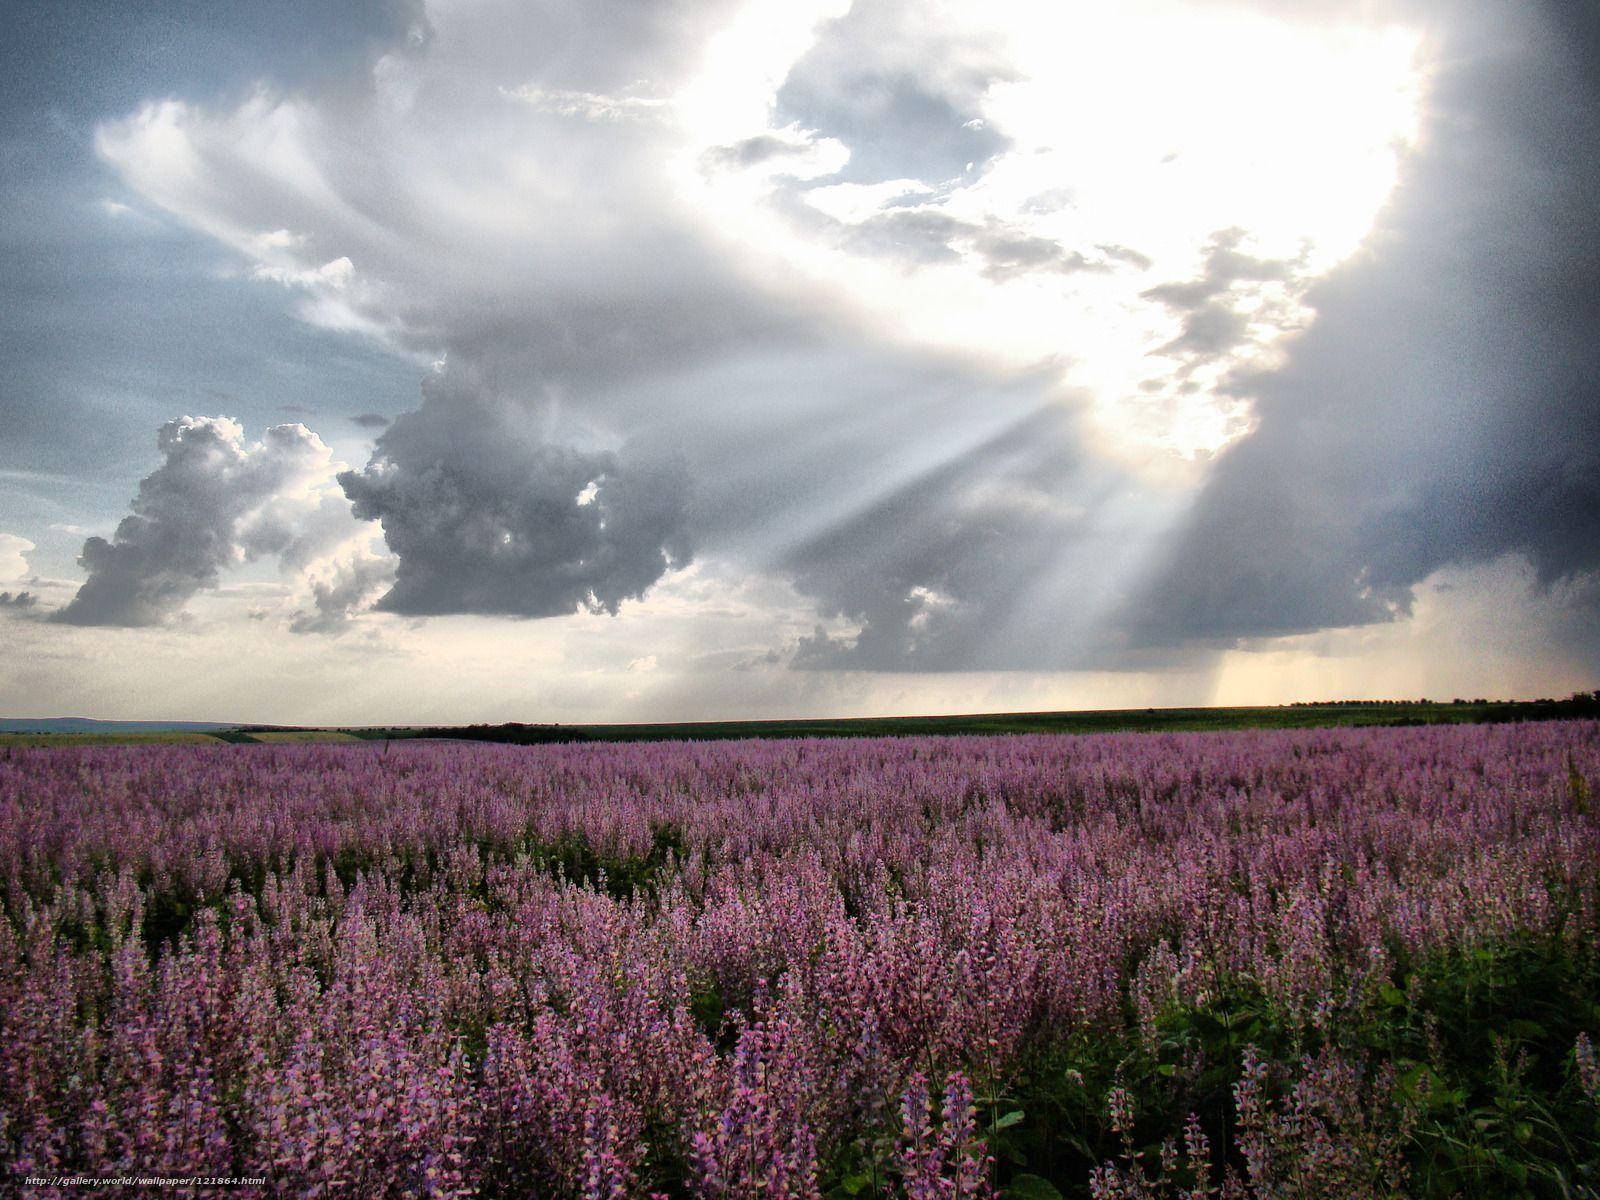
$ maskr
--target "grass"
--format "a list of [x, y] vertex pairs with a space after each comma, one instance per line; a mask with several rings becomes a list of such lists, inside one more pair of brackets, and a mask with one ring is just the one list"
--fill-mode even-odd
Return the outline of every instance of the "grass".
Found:
[[1600, 694], [1586, 694], [1565, 700], [1438, 702], [1356, 702], [1259, 707], [1161, 708], [940, 716], [632, 724], [563, 725], [514, 723], [447, 727], [351, 730], [360, 737], [378, 739], [422, 736], [528, 744], [570, 741], [643, 741], [815, 737], [853, 737], [1188, 731], [1476, 723], [1600, 716]]
[[363, 740], [354, 734], [340, 730], [309, 729], [299, 730], [246, 731], [244, 735], [254, 742], [265, 743], [326, 743], [355, 742]]
[[122, 732], [96, 733], [0, 733], [0, 747], [44, 747], [110, 745], [201, 744], [216, 743], [219, 739], [209, 734], [182, 731], [159, 731], [146, 733]]
[[103, 745], [133, 746], [140, 745], [272, 743], [340, 743], [357, 742], [363, 739], [347, 731], [320, 729], [260, 731], [222, 730], [212, 733], [177, 730], [145, 732], [63, 733], [0, 733], [0, 747], [77, 747]]
[[314, 728], [243, 726], [210, 732], [0, 734], [0, 746], [59, 746], [161, 743], [336, 743], [425, 737], [521, 744], [585, 741], [612, 742], [824, 737], [859, 737], [1052, 733], [1162, 732], [1484, 723], [1600, 716], [1600, 692], [1578, 694], [1565, 700], [1503, 701], [1358, 701], [1277, 706], [1162, 708], [929, 716], [570, 725], [509, 722], [495, 725]]

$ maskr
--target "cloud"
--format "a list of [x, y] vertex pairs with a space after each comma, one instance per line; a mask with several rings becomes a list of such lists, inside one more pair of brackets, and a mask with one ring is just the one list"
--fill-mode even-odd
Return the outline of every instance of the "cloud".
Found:
[[374, 413], [361, 413], [350, 418], [351, 422], [359, 427], [366, 429], [379, 429], [386, 428], [391, 422], [391, 418], [382, 414]]
[[990, 85], [1016, 76], [995, 42], [978, 31], [943, 25], [937, 16], [896, 0], [857, 0], [844, 15], [822, 26], [813, 46], [793, 65], [775, 96], [775, 119], [818, 131], [850, 147], [850, 160], [840, 168], [842, 179], [863, 184], [908, 177], [934, 183], [955, 179], [981, 167], [1009, 147], [1009, 138], [982, 118], [982, 98]]
[[[1537, 241], [1501, 191], [1529, 190], [1522, 212], [1542, 213], [1532, 182], [1495, 180], [1496, 163], [1516, 162], [1528, 180], [1571, 176], [1552, 128], [1504, 154], [1486, 141], [1510, 119], [1510, 88], [1484, 130], [1450, 125], [1497, 87], [1481, 48], [1437, 77], [1453, 88], [1367, 256], [1310, 292], [1311, 281], [1357, 247], [1411, 139], [1416, 38], [1368, 27], [1332, 39], [1325, 28], [1175, 6], [1171, 37], [1151, 40], [1146, 7], [1078, 24], [988, 5], [932, 15], [924, 6], [868, 0], [849, 6], [477, 4], [439, 9], [427, 44], [387, 57], [359, 87], [254, 92], [235, 106], [151, 103], [99, 130], [99, 153], [145, 201], [229, 246], [248, 263], [240, 278], [291, 284], [306, 320], [377, 340], [432, 374], [422, 406], [383, 429], [369, 463], [339, 476], [345, 497], [318, 500], [319, 550], [291, 555], [305, 581], [293, 628], [334, 629], [371, 600], [398, 615], [615, 613], [699, 552], [796, 585], [828, 623], [796, 662], [894, 671], [1125, 664], [1149, 644], [1190, 645], [1404, 613], [1408, 580], [1453, 555], [1525, 545], [1542, 568], [1581, 543], [1592, 430], [1576, 370], [1532, 364], [1523, 379], [1560, 385], [1515, 412], [1547, 419], [1555, 451], [1515, 431], [1489, 355], [1456, 350], [1481, 335], [1525, 364], [1557, 305], [1530, 281], [1579, 277], [1590, 224], [1570, 220], [1569, 267], [1543, 256], [1525, 280], [1508, 261]], [[330, 551], [350, 505], [380, 526], [393, 559]], [[286, 535], [268, 519], [216, 538], [236, 558], [276, 554]], [[170, 613], [229, 560], [218, 551], [144, 612]], [[1464, 148], [1471, 195], [1452, 199], [1450, 155]], [[1242, 436], [1191, 508], [1218, 450]], [[1515, 467], [1495, 459], [1496, 437], [1522, 457]], [[1059, 65], [1089, 40], [1106, 52]], [[1588, 363], [1561, 334], [1554, 355]], [[105, 589], [133, 568], [104, 564]]]
[[1080, 252], [1067, 250], [1056, 241], [1040, 236], [1005, 230], [984, 232], [974, 240], [974, 249], [986, 260], [985, 275], [995, 279], [1005, 279], [1041, 269], [1068, 273], [1084, 270], [1104, 270], [1104, 265], [1091, 262]]
[[[231, 111], [178, 102], [151, 104], [99, 131], [99, 151], [140, 194], [246, 255], [257, 279], [294, 280], [310, 320], [375, 336], [420, 362], [445, 361], [420, 408], [383, 431], [370, 462], [340, 480], [359, 517], [379, 521], [397, 572], [377, 607], [394, 613], [556, 616], [583, 609], [614, 612], [688, 558], [691, 546], [794, 581], [826, 614], [855, 627], [848, 655], [883, 669], [932, 669], [1079, 661], [1125, 569], [1131, 530], [1147, 538], [1168, 500], [1130, 501], [1123, 463], [1097, 461], [1086, 445], [1085, 388], [1067, 376], [1080, 360], [1134, 371], [1173, 315], [1139, 271], [1189, 262], [1196, 243], [1186, 230], [1154, 256], [1120, 214], [1130, 183], [1058, 197], [1071, 157], [1050, 143], [1077, 127], [1047, 93], [1052, 123], [1015, 142], [1016, 116], [993, 111], [1001, 88], [1029, 86], [975, 12], [950, 31], [915, 6], [872, 2], [830, 21], [823, 7], [786, 10], [781, 36], [750, 32], [775, 11], [754, 6], [692, 8], [668, 28], [621, 10], [615, 41], [551, 6], [518, 13], [467, 5], [438, 16], [429, 46], [387, 66], [371, 87], [332, 94], [259, 92]], [[652, 101], [647, 120], [611, 119], [605, 105], [630, 97]], [[1094, 385], [1117, 398], [1133, 389], [1091, 370]], [[342, 610], [344, 589], [325, 578], [328, 612]]]
[[1108, 271], [1114, 263], [1127, 261], [1124, 255], [1105, 254], [1093, 259], [1052, 239], [1032, 234], [1019, 227], [991, 217], [981, 222], [959, 219], [936, 204], [881, 209], [851, 223], [842, 221], [836, 227], [840, 243], [852, 251], [890, 256], [915, 263], [957, 262], [970, 256], [986, 278], [1000, 281], [1039, 271], [1066, 274], [1082, 271]]
[[854, 628], [852, 632], [820, 628], [796, 647], [794, 666], [812, 669], [942, 671], [987, 668], [1040, 670], [1121, 664], [1120, 648], [1108, 642], [1099, 627], [1123, 566], [1127, 534], [1106, 526], [1105, 517], [1129, 482], [1114, 470], [1086, 459], [1074, 444], [1071, 416], [1058, 405], [1046, 404], [1021, 417], [1001, 432], [908, 480], [795, 548], [782, 561], [800, 593], [816, 598], [821, 613]]
[[1141, 292], [1141, 298], [1159, 302], [1181, 317], [1180, 334], [1151, 353], [1180, 360], [1179, 378], [1188, 378], [1198, 368], [1218, 361], [1227, 364], [1240, 349], [1252, 341], [1252, 324], [1272, 313], [1277, 330], [1294, 324], [1293, 310], [1306, 286], [1294, 261], [1254, 256], [1239, 249], [1247, 235], [1244, 229], [1230, 228], [1214, 233], [1205, 252], [1200, 277], [1161, 284]]
[[1183, 314], [1205, 310], [1213, 300], [1229, 292], [1239, 283], [1281, 281], [1289, 278], [1293, 264], [1287, 261], [1266, 259], [1242, 252], [1238, 247], [1248, 234], [1242, 228], [1229, 228], [1213, 235], [1204, 255], [1202, 273], [1199, 278], [1157, 285], [1142, 293], [1144, 298], [1157, 300]]
[[331, 516], [327, 486], [335, 467], [328, 447], [303, 425], [278, 425], [267, 430], [259, 443], [246, 443], [242, 426], [226, 417], [183, 417], [161, 426], [157, 441], [164, 462], [141, 481], [129, 515], [120, 522], [112, 539], [92, 537], [85, 542], [79, 561], [90, 575], [70, 602], [52, 619], [76, 625], [148, 626], [163, 623], [176, 615], [194, 594], [216, 586], [222, 569], [271, 554], [295, 563], [312, 552]]
[[[349, 285], [355, 274], [354, 265], [348, 257], [342, 256], [312, 268], [294, 268], [283, 266], [260, 264], [253, 269], [252, 274], [255, 279], [276, 282], [286, 286], [313, 288], [325, 287], [337, 290]], [[263, 242], [264, 250], [278, 249], [295, 244], [275, 240]]]
[[509, 98], [525, 103], [541, 111], [564, 117], [575, 117], [590, 121], [605, 122], [662, 119], [670, 102], [667, 98], [633, 95], [610, 95], [573, 89], [551, 89], [529, 84], [514, 88], [504, 88], [501, 93]]
[[386, 543], [398, 557], [394, 585], [377, 604], [379, 610], [410, 615], [477, 613], [527, 617], [560, 616], [583, 610], [616, 614], [623, 601], [640, 597], [671, 568], [685, 566], [691, 557], [687, 528], [688, 479], [680, 466], [632, 450], [588, 449], [545, 442], [521, 420], [515, 407], [448, 374], [428, 380], [422, 409], [401, 416], [378, 440], [372, 460], [363, 468], [338, 475], [358, 518], [381, 521]]
[[1147, 270], [1155, 264], [1149, 256], [1129, 247], [1113, 244], [1099, 244], [1096, 248], [1107, 260], [1124, 263], [1141, 271]]
[[842, 242], [852, 250], [893, 255], [904, 260], [923, 263], [960, 260], [960, 251], [953, 243], [956, 239], [973, 234], [979, 227], [952, 216], [936, 207], [918, 207], [876, 212], [852, 225], [841, 224]]
[[[492, 373], [502, 393], [556, 382], [583, 390], [807, 323], [805, 315], [783, 311], [715, 248], [716, 236], [674, 195], [676, 161], [691, 143], [676, 112], [653, 102], [684, 89], [700, 66], [707, 40], [736, 8], [732, 3], [678, 3], [646, 11], [618, 0], [574, 10], [555, 3], [465, 5], [437, 15], [428, 44], [386, 57], [366, 87], [283, 93], [263, 88], [232, 110], [177, 100], [154, 102], [97, 129], [98, 152], [141, 195], [242, 254], [253, 278], [295, 285], [301, 316], [318, 325], [377, 338], [423, 363], [440, 358]], [[662, 119], [601, 121], [609, 97], [617, 112], [650, 111]], [[354, 156], [340, 149], [354, 143], [372, 151]], [[628, 92], [647, 79], [650, 96]]]
[[358, 546], [350, 553], [334, 557], [307, 572], [306, 582], [309, 589], [311, 607], [296, 610], [289, 624], [291, 632], [335, 634], [348, 629], [354, 616], [371, 608], [381, 593], [394, 584], [395, 561], [392, 556], [373, 553], [368, 547]]
[[814, 132], [793, 124], [747, 137], [726, 145], [713, 146], [701, 157], [710, 168], [760, 173], [770, 176], [806, 180], [836, 174], [849, 159], [849, 149], [836, 139], [821, 137]]
[[0, 533], [0, 580], [22, 579], [30, 571], [25, 556], [36, 549], [35, 543], [27, 539], [10, 533]]
[[[1592, 64], [1600, 50], [1600, 14], [1578, 6], [1549, 4], [1510, 9], [1467, 4], [1446, 9], [1440, 33], [1445, 39], [1424, 135], [1364, 252], [1305, 293], [1317, 316], [1277, 369], [1239, 372], [1228, 387], [1254, 401], [1258, 429], [1227, 451], [1129, 609], [1128, 622], [1140, 638], [1161, 642], [1265, 636], [1392, 621], [1414, 612], [1416, 585], [1437, 570], [1522, 555], [1543, 587], [1579, 577], [1600, 563], [1600, 346], [1593, 334], [1600, 311], [1600, 224], [1600, 92], [1593, 87]], [[1231, 249], [1197, 283], [1158, 288], [1162, 299], [1196, 316], [1205, 313], [1222, 280], [1239, 278]]]
[[33, 593], [26, 591], [13, 592], [9, 591], [0, 591], [0, 609], [11, 611], [18, 611], [30, 609], [37, 604], [37, 598]]
[[[281, 95], [262, 89], [232, 111], [177, 101], [156, 102], [99, 129], [98, 150], [138, 192], [247, 257], [251, 279], [291, 283], [306, 296], [299, 315], [320, 325], [376, 337], [416, 361], [449, 363], [422, 409], [387, 427], [369, 464], [342, 477], [361, 518], [379, 521], [399, 567], [380, 607], [413, 615], [476, 611], [541, 617], [590, 608], [612, 612], [690, 556], [689, 480], [672, 455], [681, 415], [650, 409], [649, 392], [708, 361], [805, 343], [834, 318], [819, 304], [793, 302], [793, 278], [762, 278], [724, 254], [719, 233], [674, 193], [679, 154], [705, 151], [685, 136], [677, 108], [652, 103], [691, 84], [712, 34], [726, 23], [732, 6], [689, 4], [647, 15], [627, 3], [575, 13], [554, 4], [453, 10], [426, 48], [387, 62], [373, 88]], [[796, 162], [843, 155], [796, 129], [772, 133]], [[608, 120], [601, 99], [637, 99], [623, 108], [650, 120]], [[308, 603], [307, 613], [340, 608], [346, 589], [325, 579], [326, 603]], [[361, 156], [338, 151], [350, 138], [374, 150]], [[361, 427], [379, 429], [377, 414], [362, 414]]]

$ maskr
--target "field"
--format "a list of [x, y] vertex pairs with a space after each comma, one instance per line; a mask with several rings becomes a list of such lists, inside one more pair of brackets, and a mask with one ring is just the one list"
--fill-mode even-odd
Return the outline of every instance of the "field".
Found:
[[0, 750], [12, 747], [71, 747], [107, 745], [217, 744], [217, 739], [211, 735], [198, 732], [176, 730], [144, 733], [113, 732], [109, 733], [60, 733], [48, 732], [0, 733]]
[[246, 734], [231, 730], [208, 732], [177, 730], [142, 732], [0, 732], [0, 752], [10, 747], [58, 747], [160, 745], [169, 744], [202, 745], [291, 742], [336, 743], [362, 740], [348, 732], [316, 729], [256, 731]]
[[39, 1175], [247, 1176], [269, 1181], [216, 1194], [541, 1197], [1115, 1198], [1600, 1197], [1600, 722], [1388, 728], [513, 746], [464, 742], [0, 748], [0, 1191]]
[[282, 743], [311, 742], [332, 743], [358, 741], [357, 737], [351, 733], [331, 730], [269, 730], [265, 731], [254, 731], [246, 735], [250, 741], [266, 743]]
[[506, 724], [357, 730], [357, 735], [370, 738], [422, 736], [532, 744], [566, 741], [727, 740], [755, 738], [860, 737], [1065, 733], [1166, 732], [1483, 723], [1600, 717], [1600, 693], [1577, 693], [1567, 698], [1517, 701], [1463, 700], [1450, 701], [1359, 701], [1243, 707], [1156, 708], [947, 715], [596, 725]]
[[695, 741], [837, 737], [886, 737], [1063, 733], [1168, 732], [1493, 723], [1600, 718], [1600, 691], [1555, 700], [1416, 700], [1348, 701], [1248, 707], [1159, 708], [905, 716], [704, 721], [673, 723], [594, 724], [506, 723], [457, 726], [375, 726], [346, 728], [203, 724], [165, 726], [156, 722], [111, 722], [82, 719], [0, 719], [0, 750], [12, 745], [100, 745], [163, 742], [252, 744], [258, 742], [330, 742], [435, 739], [482, 741], [524, 745], [584, 742]]

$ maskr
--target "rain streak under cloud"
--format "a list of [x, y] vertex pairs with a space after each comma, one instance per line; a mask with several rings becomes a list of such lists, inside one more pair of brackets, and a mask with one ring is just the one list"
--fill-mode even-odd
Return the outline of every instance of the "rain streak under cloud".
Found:
[[[90, 691], [109, 713], [344, 720], [708, 716], [1562, 690], [1600, 674], [1600, 419], [1595, 195], [1600, 19], [1562, 4], [1238, 5], [1145, 1], [1105, 8], [996, 4], [359, 5], [329, 28], [321, 54], [285, 52], [280, 28], [216, 15], [182, 36], [216, 42], [202, 77], [150, 18], [122, 15], [124, 41], [155, 50], [124, 70], [78, 46], [81, 94], [7, 93], [5, 140], [20, 165], [5, 237], [30, 249], [13, 291], [69, 316], [78, 333], [17, 340], [12, 443], [0, 468], [0, 564], [11, 708], [70, 706]], [[41, 5], [12, 55], [48, 54], [73, 21]], [[74, 291], [85, 262], [106, 275], [100, 291]], [[392, 707], [429, 681], [428, 712]]]

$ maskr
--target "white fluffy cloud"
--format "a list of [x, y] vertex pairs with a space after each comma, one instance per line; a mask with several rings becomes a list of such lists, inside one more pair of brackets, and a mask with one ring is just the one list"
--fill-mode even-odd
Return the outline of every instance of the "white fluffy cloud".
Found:
[[394, 583], [395, 557], [377, 551], [366, 541], [358, 539], [308, 566], [302, 576], [303, 604], [293, 610], [289, 622], [290, 631], [297, 633], [339, 634], [349, 629], [353, 616], [370, 609], [382, 593]]
[[128, 516], [120, 522], [112, 538], [89, 537], [79, 559], [89, 578], [54, 619], [68, 624], [138, 626], [161, 624], [175, 616], [195, 593], [217, 586], [222, 570], [263, 557], [278, 556], [286, 566], [304, 565], [331, 542], [351, 536], [351, 522], [331, 481], [339, 466], [319, 437], [298, 423], [271, 427], [259, 442], [247, 443], [243, 428], [229, 418], [183, 417], [163, 425], [157, 439], [163, 462], [142, 480]]
[[33, 542], [20, 536], [8, 533], [0, 533], [0, 581], [22, 580], [28, 573], [28, 565], [25, 555], [37, 548]]

